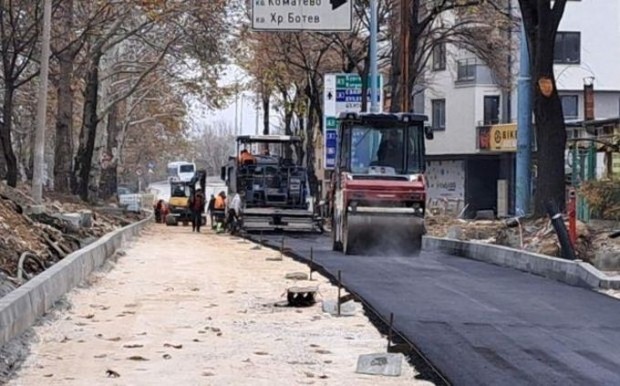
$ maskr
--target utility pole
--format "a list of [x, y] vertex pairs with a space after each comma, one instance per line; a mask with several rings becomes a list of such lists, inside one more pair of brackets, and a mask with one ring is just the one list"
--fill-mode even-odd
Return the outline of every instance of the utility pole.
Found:
[[256, 118], [255, 127], [255, 134], [258, 135], [260, 134], [259, 130], [259, 126], [260, 108], [260, 101], [258, 93], [254, 96], [256, 97], [255, 111], [256, 115], [255, 120]]
[[234, 125], [235, 135], [237, 135], [239, 134], [238, 129], [238, 105], [239, 87], [238, 82], [236, 79], [235, 88], [235, 121]]
[[52, 0], [44, 0], [44, 8], [41, 49], [40, 80], [37, 107], [36, 126], [35, 141], [34, 164], [32, 187], [33, 197], [36, 207], [35, 211], [42, 211], [42, 198], [43, 178], [45, 139], [46, 115], [49, 66], [51, 17]]
[[522, 23], [520, 38], [520, 65], [518, 81], [518, 99], [517, 144], [516, 167], [516, 216], [524, 216], [528, 215], [530, 211], [531, 191], [531, 159], [532, 129], [531, 125], [532, 117], [532, 95], [529, 53], [527, 38], [524, 25]]
[[409, 112], [410, 108], [411, 91], [409, 85], [409, 59], [410, 25], [411, 7], [410, 0], [401, 0], [401, 24], [400, 37], [401, 53], [400, 51], [401, 59], [401, 98], [402, 96], [401, 105], [401, 112]]
[[378, 102], [378, 69], [377, 46], [378, 22], [378, 0], [370, 0], [370, 58], [371, 96], [370, 113], [379, 113]]

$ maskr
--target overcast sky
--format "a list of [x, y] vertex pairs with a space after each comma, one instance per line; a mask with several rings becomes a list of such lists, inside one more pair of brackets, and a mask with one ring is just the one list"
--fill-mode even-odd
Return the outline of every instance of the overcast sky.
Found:
[[[249, 91], [244, 91], [238, 98], [237, 108], [238, 124], [242, 134], [255, 134], [256, 128], [256, 108], [254, 100], [254, 93]], [[233, 99], [227, 108], [220, 110], [212, 110], [207, 115], [207, 119], [212, 122], [219, 121], [223, 121], [228, 122], [234, 129], [235, 125], [235, 115], [236, 105]], [[245, 84], [250, 81], [250, 77], [236, 66], [229, 66], [224, 77], [220, 81], [221, 85], [233, 85], [236, 79]], [[277, 125], [279, 121], [278, 113], [272, 112], [270, 120], [271, 126]], [[262, 110], [260, 109], [259, 124], [262, 129]]]

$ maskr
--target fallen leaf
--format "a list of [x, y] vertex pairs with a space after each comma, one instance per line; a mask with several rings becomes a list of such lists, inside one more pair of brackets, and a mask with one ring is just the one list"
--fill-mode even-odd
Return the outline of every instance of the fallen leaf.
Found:
[[171, 347], [176, 349], [180, 349], [184, 346], [181, 344], [177, 344], [177, 345], [166, 343], [165, 342], [164, 347]]
[[127, 344], [122, 346], [125, 348], [129, 348], [130, 349], [137, 348], [141, 348], [144, 346], [141, 344]]
[[143, 356], [138, 355], [134, 355], [127, 358], [128, 360], [139, 361], [148, 361], [148, 359], [143, 357]]

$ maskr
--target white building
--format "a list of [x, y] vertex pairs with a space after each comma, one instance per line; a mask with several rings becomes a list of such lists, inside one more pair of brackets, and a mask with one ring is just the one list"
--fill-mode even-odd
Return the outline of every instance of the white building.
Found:
[[[484, 209], [495, 209], [502, 214], [514, 207], [514, 165], [516, 146], [517, 91], [515, 75], [513, 91], [504, 92], [498, 87], [488, 67], [471, 53], [449, 46], [444, 49], [437, 49], [429, 66], [429, 86], [414, 105], [423, 109], [435, 131], [435, 139], [427, 143], [430, 206], [443, 205], [448, 202], [461, 207], [468, 205], [469, 214]], [[584, 115], [583, 96], [584, 80], [592, 76], [595, 93], [595, 115], [596, 119], [620, 117], [620, 74], [614, 61], [620, 57], [620, 0], [569, 0], [557, 34], [555, 74], [566, 120], [582, 120]], [[514, 54], [512, 74], [518, 74], [518, 50]], [[519, 9], [516, 1], [514, 9]]]

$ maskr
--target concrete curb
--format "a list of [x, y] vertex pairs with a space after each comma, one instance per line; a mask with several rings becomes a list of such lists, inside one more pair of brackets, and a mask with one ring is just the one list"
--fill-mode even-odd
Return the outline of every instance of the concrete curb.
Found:
[[21, 334], [33, 325], [36, 320], [50, 310], [55, 303], [65, 294], [88, 277], [93, 270], [99, 267], [128, 240], [135, 236], [151, 222], [153, 218], [152, 213], [148, 218], [109, 233], [85, 247], [72, 253], [48, 269], [5, 296], [0, 301], [0, 347]]
[[574, 286], [589, 288], [612, 289], [620, 289], [620, 276], [607, 276], [588, 263], [580, 261], [572, 261], [543, 255], [492, 244], [424, 236], [422, 246], [423, 250], [439, 250], [457, 256], [515, 269], [562, 282]]

